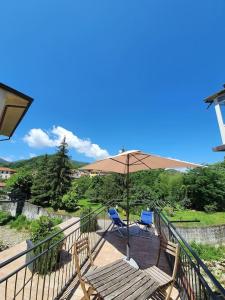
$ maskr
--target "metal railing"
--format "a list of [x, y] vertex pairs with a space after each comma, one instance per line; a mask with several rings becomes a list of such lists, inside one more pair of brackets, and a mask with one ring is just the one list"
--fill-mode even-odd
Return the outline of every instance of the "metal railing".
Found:
[[180, 248], [180, 255], [179, 266], [177, 276], [177, 286], [181, 299], [201, 300], [210, 299], [216, 300], [221, 299], [225, 299], [225, 290], [203, 262], [187, 242], [183, 238], [177, 231], [174, 225], [167, 219], [163, 213], [156, 209], [155, 210], [154, 218], [155, 220], [155, 225], [159, 234], [163, 235], [166, 239], [174, 242], [179, 244]]
[[[106, 207], [100, 207], [88, 214], [84, 217], [73, 222], [69, 221], [67, 226], [61, 229], [49, 237], [34, 245], [27, 246], [25, 242], [20, 244], [20, 248], [10, 248], [10, 257], [5, 257], [4, 261], [0, 262], [0, 272], [1, 276], [0, 283], [0, 300], [22, 299], [31, 300], [43, 300], [58, 299], [63, 293], [76, 276], [75, 264], [73, 252], [73, 245], [76, 240], [88, 236], [92, 253], [96, 248], [111, 225], [111, 221], [108, 217]], [[82, 266], [86, 261], [86, 257], [82, 257]]]
[[[21, 244], [21, 248], [16, 247], [18, 253], [13, 253], [13, 248], [10, 249], [10, 258], [5, 255], [4, 261], [0, 262], [0, 300], [22, 299], [43, 300], [51, 300], [60, 298], [76, 276], [75, 264], [73, 252], [73, 244], [77, 240], [88, 235], [92, 252], [94, 252], [105, 234], [111, 226], [111, 220], [109, 220], [106, 207], [101, 206], [81, 219], [72, 222], [68, 220], [68, 225], [34, 246], [27, 247], [25, 243]], [[180, 244], [180, 259], [179, 268], [177, 276], [177, 287], [181, 299], [201, 300], [210, 299], [225, 299], [225, 290], [190, 246], [177, 231], [174, 225], [165, 217], [161, 211], [155, 208], [154, 221], [157, 231], [167, 239]], [[143, 206], [151, 207], [151, 203], [135, 203], [132, 208], [135, 214], [139, 214]], [[85, 256], [81, 258], [82, 265], [85, 265], [87, 258]], [[118, 201], [114, 201], [112, 207], [117, 203], [119, 205]], [[96, 222], [97, 219], [97, 227], [93, 226]]]

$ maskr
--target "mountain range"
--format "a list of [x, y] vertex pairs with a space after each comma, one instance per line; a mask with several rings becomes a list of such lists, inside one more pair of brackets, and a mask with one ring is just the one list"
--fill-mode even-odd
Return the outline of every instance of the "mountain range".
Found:
[[[40, 163], [43, 159], [45, 155], [41, 155], [28, 159], [21, 160], [10, 162], [5, 160], [1, 158], [0, 159], [0, 166], [4, 167], [8, 167], [14, 169], [22, 168], [31, 169], [35, 169]], [[71, 160], [72, 168], [75, 169], [76, 169], [87, 164], [86, 162]], [[49, 159], [50, 159], [54, 156], [52, 155], [48, 155]]]

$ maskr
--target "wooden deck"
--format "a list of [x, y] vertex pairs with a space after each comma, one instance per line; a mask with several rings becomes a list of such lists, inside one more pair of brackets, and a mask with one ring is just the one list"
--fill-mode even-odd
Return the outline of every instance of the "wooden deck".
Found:
[[[156, 263], [156, 261], [159, 245], [159, 239], [153, 227], [149, 233], [142, 232], [140, 233], [137, 226], [133, 225], [131, 230], [131, 234], [130, 241], [131, 248], [130, 255], [136, 262], [142, 270], [146, 269], [150, 267]], [[104, 237], [94, 255], [95, 256], [94, 261], [96, 266], [103, 266], [122, 258], [126, 255], [126, 237], [122, 238], [117, 232], [108, 232]], [[63, 295], [60, 299], [63, 300], [75, 300], [82, 299], [83, 293], [76, 278], [70, 285]], [[159, 265], [161, 269], [170, 274], [170, 270], [165, 257], [162, 257]], [[178, 291], [174, 287], [172, 293], [171, 299], [179, 299]], [[154, 297], [150, 299], [164, 299], [165, 295], [159, 293]]]

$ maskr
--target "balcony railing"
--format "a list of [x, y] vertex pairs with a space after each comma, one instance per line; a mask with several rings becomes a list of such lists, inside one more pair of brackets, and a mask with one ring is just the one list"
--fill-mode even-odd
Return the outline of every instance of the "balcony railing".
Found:
[[[73, 245], [75, 241], [82, 237], [88, 236], [92, 252], [95, 252], [99, 245], [105, 234], [111, 226], [111, 222], [108, 217], [106, 208], [102, 207], [97, 209], [80, 220], [73, 222], [50, 237], [27, 249], [23, 249], [11, 257], [4, 259], [0, 264], [0, 299], [8, 300], [15, 299], [43, 300], [48, 299], [59, 299], [67, 289], [71, 282], [76, 278], [76, 274], [73, 250]], [[190, 246], [177, 231], [173, 224], [157, 209], [155, 209], [154, 220], [155, 226], [159, 234], [163, 235], [167, 239], [180, 244], [180, 258], [179, 271], [177, 275], [177, 287], [181, 299], [201, 300], [208, 299], [225, 299], [225, 290]], [[92, 229], [89, 227], [97, 217], [98, 228]], [[143, 203], [139, 205], [136, 202], [138, 209], [132, 207], [130, 208], [139, 213], [143, 206]], [[84, 266], [87, 261], [87, 257], [82, 256], [82, 265]], [[145, 207], [151, 207], [151, 205], [146, 202]], [[60, 238], [56, 242], [56, 236]]]
[[[96, 249], [101, 240], [111, 224], [105, 206], [97, 209], [80, 220], [73, 222], [50, 237], [27, 249], [22, 251], [0, 263], [0, 272], [1, 276], [0, 283], [0, 300], [23, 299], [41, 300], [58, 299], [75, 277], [76, 273], [73, 251], [73, 244], [77, 239], [88, 236], [92, 253]], [[90, 227], [97, 218], [97, 228], [93, 230]], [[82, 266], [86, 261], [86, 257], [82, 257]]]
[[159, 234], [163, 235], [166, 239], [174, 242], [180, 244], [180, 253], [179, 268], [177, 276], [177, 286], [181, 299], [201, 300], [210, 299], [225, 299], [225, 290], [203, 262], [191, 247], [182, 237], [177, 231], [174, 225], [167, 219], [163, 213], [156, 209], [155, 212], [155, 225]]

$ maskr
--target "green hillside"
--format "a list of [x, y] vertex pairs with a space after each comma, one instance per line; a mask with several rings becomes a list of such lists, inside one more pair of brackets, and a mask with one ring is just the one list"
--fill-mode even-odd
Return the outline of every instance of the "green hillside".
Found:
[[[37, 167], [43, 159], [45, 155], [41, 155], [39, 156], [24, 160], [20, 160], [12, 162], [8, 162], [2, 159], [0, 159], [0, 166], [7, 167], [14, 169], [22, 168], [31, 169], [36, 169]], [[75, 169], [80, 167], [88, 163], [82, 162], [81, 162], [73, 160], [71, 160], [72, 167]], [[55, 156], [53, 155], [48, 155], [49, 159], [51, 159]]]
[[9, 162], [4, 159], [0, 158], [0, 164], [8, 163]]

